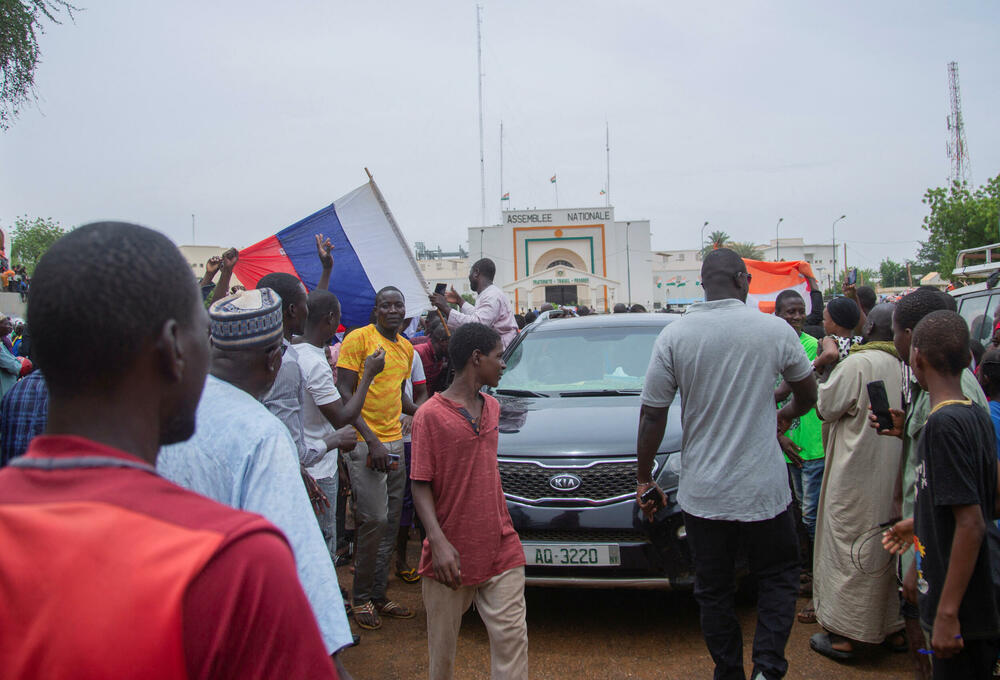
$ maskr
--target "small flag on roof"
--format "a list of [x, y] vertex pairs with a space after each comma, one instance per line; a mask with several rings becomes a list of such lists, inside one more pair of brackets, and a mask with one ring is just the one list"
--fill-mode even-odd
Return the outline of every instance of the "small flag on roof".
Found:
[[550, 183], [556, 183], [557, 179], [556, 175], [554, 174], [550, 179]]
[[510, 196], [509, 192], [507, 192], [503, 194], [501, 198], [502, 201], [508, 201], [510, 200]]
[[606, 191], [603, 189], [599, 192], [601, 196], [606, 195]]

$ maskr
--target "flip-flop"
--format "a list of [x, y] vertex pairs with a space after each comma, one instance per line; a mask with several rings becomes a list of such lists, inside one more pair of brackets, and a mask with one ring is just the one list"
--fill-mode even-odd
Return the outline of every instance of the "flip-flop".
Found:
[[411, 584], [419, 582], [421, 577], [417, 573], [415, 568], [410, 568], [406, 570], [398, 570], [396, 573], [397, 577], [405, 583]]
[[833, 642], [829, 633], [821, 632], [811, 636], [810, 641], [810, 648], [814, 651], [829, 658], [839, 662], [850, 661], [856, 657], [853, 651], [849, 652], [836, 649], [832, 647]]
[[796, 617], [799, 622], [805, 624], [815, 624], [817, 621], [815, 611], [811, 604], [801, 610]]

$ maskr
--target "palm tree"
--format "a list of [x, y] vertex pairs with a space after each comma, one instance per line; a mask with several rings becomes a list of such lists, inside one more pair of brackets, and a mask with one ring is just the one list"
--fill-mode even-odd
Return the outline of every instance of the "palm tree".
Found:
[[730, 237], [725, 231], [718, 230], [711, 232], [708, 244], [703, 246], [701, 252], [702, 258], [713, 250], [724, 247], [728, 247], [728, 243], [730, 242]]
[[732, 249], [743, 258], [755, 260], [759, 260], [764, 256], [763, 252], [758, 246], [751, 242], [728, 242], [725, 247]]

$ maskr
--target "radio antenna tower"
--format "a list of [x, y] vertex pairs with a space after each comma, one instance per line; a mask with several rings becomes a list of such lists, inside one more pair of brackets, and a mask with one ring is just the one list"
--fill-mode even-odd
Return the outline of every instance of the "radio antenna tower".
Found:
[[947, 119], [947, 124], [949, 136], [946, 147], [951, 166], [950, 181], [965, 182], [969, 180], [970, 166], [967, 143], [961, 107], [961, 97], [957, 62], [949, 62], [948, 67], [951, 112]]

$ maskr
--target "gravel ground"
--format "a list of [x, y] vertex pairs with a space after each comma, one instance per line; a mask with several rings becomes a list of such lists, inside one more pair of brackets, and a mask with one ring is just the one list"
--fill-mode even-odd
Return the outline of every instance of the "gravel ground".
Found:
[[[537, 680], [573, 678], [685, 680], [712, 678], [712, 664], [700, 632], [697, 606], [690, 593], [616, 590], [527, 589], [531, 677]], [[413, 620], [386, 619], [379, 631], [361, 631], [362, 644], [343, 653], [344, 664], [357, 680], [396, 680], [427, 677], [426, 625], [419, 584], [408, 585], [390, 575], [389, 596], [417, 611]], [[816, 625], [795, 624], [786, 651], [790, 666], [787, 679], [844, 680], [911, 678], [905, 655], [891, 653], [879, 647], [866, 648], [851, 665], [838, 664], [809, 650], [809, 636], [821, 629]], [[489, 679], [489, 645], [485, 629], [475, 612], [468, 612], [463, 622], [456, 663], [456, 680]], [[750, 651], [755, 622], [754, 607], [747, 599], [738, 606], [744, 634], [746, 671], [751, 670]], [[348, 587], [352, 576], [345, 567], [339, 571], [342, 584]], [[410, 545], [410, 555], [417, 555], [416, 543]], [[802, 598], [800, 608], [808, 602]]]

